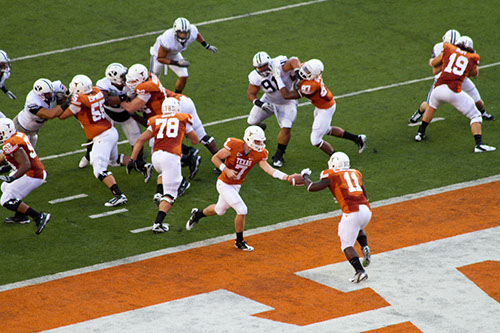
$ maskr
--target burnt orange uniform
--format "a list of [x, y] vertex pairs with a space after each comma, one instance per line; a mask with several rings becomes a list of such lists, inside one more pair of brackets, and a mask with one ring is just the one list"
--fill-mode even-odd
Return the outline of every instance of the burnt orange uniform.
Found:
[[315, 107], [319, 109], [328, 109], [334, 105], [335, 103], [333, 96], [329, 89], [325, 86], [321, 77], [314, 80], [302, 80], [299, 84], [298, 88], [300, 92], [304, 97], [308, 98]]
[[165, 88], [162, 85], [158, 78], [155, 74], [149, 73], [149, 79], [146, 81], [138, 85], [135, 90], [139, 98], [146, 102], [146, 109], [144, 112], [145, 116], [148, 118], [158, 115], [162, 116], [162, 104], [166, 96]]
[[82, 126], [86, 136], [90, 140], [112, 127], [111, 123], [106, 118], [104, 109], [105, 97], [99, 88], [93, 86], [92, 91], [89, 95], [79, 94], [73, 96], [70, 107], [75, 116]]
[[177, 99], [179, 102], [181, 96], [185, 96], [185, 95], [178, 93], [173, 92], [167, 89], [165, 89], [165, 90], [167, 97], [173, 97]]
[[3, 152], [8, 162], [18, 169], [20, 165], [13, 157], [12, 154], [22, 148], [28, 156], [31, 167], [27, 172], [26, 175], [33, 178], [44, 179], [44, 173], [45, 169], [42, 163], [39, 159], [32, 145], [31, 144], [27, 135], [21, 132], [17, 132], [7, 140], [5, 142], [3, 146]]
[[464, 80], [475, 65], [479, 64], [480, 55], [474, 53], [470, 53], [462, 50], [456, 46], [445, 42], [443, 47], [442, 70], [441, 74], [435, 83], [435, 87], [445, 84], [453, 91], [458, 93], [462, 91], [461, 87]]
[[354, 169], [342, 170], [336, 170], [329, 169], [322, 171], [320, 179], [330, 178], [331, 182], [329, 186], [331, 192], [338, 202], [342, 211], [346, 214], [359, 211], [359, 205], [365, 205], [370, 207], [366, 197], [365, 196], [362, 189], [362, 177], [360, 172]]
[[230, 179], [223, 171], [218, 178], [226, 184], [235, 185], [239, 185], [243, 183], [244, 179], [250, 170], [251, 169], [262, 160], [267, 160], [268, 156], [268, 151], [264, 148], [260, 153], [252, 149], [248, 154], [245, 154], [244, 147], [244, 141], [234, 138], [228, 138], [223, 147], [230, 151], [230, 155], [224, 162], [227, 168], [234, 170], [238, 175], [234, 179]]
[[164, 151], [181, 156], [182, 154], [181, 147], [183, 139], [186, 133], [186, 128], [188, 124], [192, 126], [192, 119], [191, 115], [183, 113], [174, 113], [176, 114], [165, 116], [166, 115], [158, 116], [154, 116], [148, 119], [148, 128], [154, 135], [154, 141], [153, 152], [160, 151], [158, 150]]

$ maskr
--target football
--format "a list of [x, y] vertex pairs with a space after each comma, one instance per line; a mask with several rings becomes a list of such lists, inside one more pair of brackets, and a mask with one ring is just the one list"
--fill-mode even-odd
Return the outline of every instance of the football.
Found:
[[291, 175], [290, 174], [288, 180], [291, 185], [296, 186], [303, 186], [304, 184], [304, 178], [299, 174], [295, 173]]

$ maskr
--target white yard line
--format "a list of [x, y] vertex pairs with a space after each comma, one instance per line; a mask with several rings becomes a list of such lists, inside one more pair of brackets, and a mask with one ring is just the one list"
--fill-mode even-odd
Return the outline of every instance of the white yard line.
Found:
[[[150, 32], [108, 40], [100, 42], [83, 45], [36, 54], [11, 59], [11, 62], [41, 57], [55, 54], [68, 52], [76, 50], [99, 46], [143, 37], [154, 35], [159, 35], [166, 30], [162, 30]], [[239, 19], [285, 10], [314, 4], [324, 2], [329, 0], [314, 0], [316, 1], [311, 1], [275, 8], [244, 14], [235, 16], [196, 23], [193, 24], [196, 26], [202, 26]]]
[[[163, 255], [174, 253], [205, 246], [215, 244], [234, 239], [234, 234], [230, 234], [188, 244], [129, 257], [109, 262], [58, 273], [23, 281], [13, 283], [0, 286], [0, 292], [42, 283], [80, 274], [140, 261]], [[500, 174], [485, 178], [451, 185], [443, 187], [397, 197], [370, 203], [371, 207], [375, 208], [420, 198], [428, 196], [460, 189], [488, 183], [498, 181], [500, 181]], [[339, 216], [341, 215], [341, 211], [337, 210], [329, 213], [314, 215], [289, 221], [283, 222], [268, 226], [252, 229], [245, 231], [245, 235], [249, 236], [275, 230], [282, 229], [287, 227], [299, 225], [317, 220]]]
[[50, 204], [54, 204], [68, 201], [76, 199], [84, 198], [89, 196], [86, 194], [78, 194], [76, 195], [70, 196], [62, 198], [52, 200], [48, 201]]
[[103, 213], [91, 215], [89, 217], [93, 219], [104, 217], [120, 213], [126, 212], [129, 211], [125, 208], [121, 208], [123, 209], [119, 209]]

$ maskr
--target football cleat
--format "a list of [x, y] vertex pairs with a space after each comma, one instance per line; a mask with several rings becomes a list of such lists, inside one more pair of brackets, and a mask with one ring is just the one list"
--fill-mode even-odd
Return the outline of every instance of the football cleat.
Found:
[[409, 123], [413, 124], [418, 122], [423, 115], [423, 113], [420, 113], [420, 110], [417, 110], [409, 119]]
[[275, 159], [277, 160], [273, 160], [273, 166], [277, 168], [281, 168], [284, 164], [284, 159]]
[[156, 205], [159, 206], [160, 203], [162, 198], [162, 194], [160, 193], [155, 193], [153, 197], [153, 200]]
[[480, 144], [475, 146], [474, 151], [476, 153], [486, 152], [495, 151], [496, 149], [495, 147], [484, 145], [486, 144]]
[[194, 225], [199, 221], [195, 219], [195, 214], [200, 210], [196, 208], [193, 208], [191, 212], [191, 215], [189, 219], [186, 224], [186, 228], [188, 231], [192, 230], [194, 226]]
[[368, 276], [366, 272], [364, 271], [359, 271], [355, 273], [354, 277], [353, 277], [348, 280], [352, 283], [358, 283], [360, 282], [368, 279]]
[[152, 231], [155, 233], [163, 233], [169, 231], [169, 225], [167, 224], [158, 223], [154, 223], [153, 228], [152, 226]]
[[366, 142], [367, 138], [366, 135], [360, 134], [362, 135], [358, 135], [358, 139], [359, 138], [357, 143], [358, 147], [359, 154], [363, 153], [363, 152], [366, 148]]
[[423, 140], [424, 138], [425, 140], [425, 135], [423, 133], [419, 132], [417, 132], [417, 135], [416, 133], [414, 140], [415, 138], [415, 141], [419, 142]]
[[362, 250], [363, 256], [362, 265], [365, 267], [369, 266], [371, 262], [371, 255], [370, 248], [367, 246], [363, 247]]
[[107, 207], [113, 207], [125, 204], [128, 200], [126, 196], [123, 194], [122, 194], [118, 196], [115, 196], [109, 201], [104, 204]]
[[14, 215], [15, 216], [5, 218], [4, 222], [6, 223], [15, 224], [27, 224], [31, 222], [30, 218], [29, 217], [25, 215], [21, 216], [18, 216]]
[[190, 186], [190, 183], [185, 179], [187, 178], [183, 178], [180, 185], [178, 189], [178, 193], [177, 197], [181, 197], [186, 191]]
[[36, 222], [36, 235], [38, 235], [45, 229], [46, 225], [49, 221], [51, 217], [51, 214], [49, 213], [45, 213], [41, 212], [40, 215], [39, 219]]
[[189, 179], [193, 179], [198, 171], [199, 170], [199, 166], [201, 162], [201, 156], [197, 155], [193, 155], [192, 159], [189, 166], [190, 171], [189, 175]]
[[244, 240], [240, 242], [236, 241], [235, 242], [235, 247], [244, 251], [253, 251], [254, 249], [253, 247], [249, 245], [248, 245]]
[[483, 119], [488, 121], [492, 121], [496, 119], [493, 115], [487, 113], [487, 112], [483, 112], [485, 113], [482, 113], [482, 117]]
[[85, 155], [84, 158], [83, 156], [79, 163], [79, 168], [84, 168], [88, 166], [89, 165], [89, 161]]
[[144, 179], [145, 183], [148, 183], [150, 180], [152, 176], [153, 170], [153, 165], [150, 163], [146, 163], [142, 172], [144, 176]]
[[216, 166], [213, 170], [213, 173], [217, 175], [219, 175], [223, 172], [218, 168]]

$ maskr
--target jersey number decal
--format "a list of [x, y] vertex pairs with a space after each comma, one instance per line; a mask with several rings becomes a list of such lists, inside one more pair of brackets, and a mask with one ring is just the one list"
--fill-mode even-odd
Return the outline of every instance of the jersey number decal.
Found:
[[241, 169], [238, 173], [235, 178], [237, 180], [239, 180], [245, 171], [245, 170], [249, 167], [244, 165], [238, 164], [236, 164], [235, 167], [236, 170]]
[[177, 118], [170, 118], [166, 119], [160, 118], [161, 119], [156, 119], [156, 124], [161, 126], [160, 127], [156, 138], [161, 139], [165, 137], [165, 136], [169, 138], [174, 138], [178, 136], [179, 132], [179, 119]]
[[[344, 179], [346, 180], [348, 187], [349, 192], [358, 192], [363, 190], [359, 184], [359, 181], [357, 176], [355, 172], [350, 172], [352, 173], [346, 172], [344, 174]], [[352, 183], [351, 181], [352, 178]], [[354, 181], [354, 185], [353, 183]]]
[[464, 72], [465, 71], [469, 61], [465, 56], [459, 55], [457, 58], [457, 53], [454, 53], [450, 56], [448, 66], [443, 70], [448, 73], [452, 73], [461, 77]]
[[103, 99], [101, 99], [96, 102], [91, 104], [91, 110], [92, 118], [93, 122], [97, 122], [102, 119], [105, 119], [105, 112], [103, 106], [105, 102], [105, 100]]
[[261, 82], [262, 87], [267, 90], [271, 90], [271, 92], [274, 92], [278, 90], [278, 85], [276, 80], [273, 76], [271, 79], [271, 81], [267, 79], [266, 79]]
[[33, 158], [37, 157], [37, 155], [32, 145], [27, 136], [23, 136], [22, 134], [16, 134], [20, 137], [24, 139], [23, 140], [25, 143], [29, 151], [29, 157], [33, 159]]

